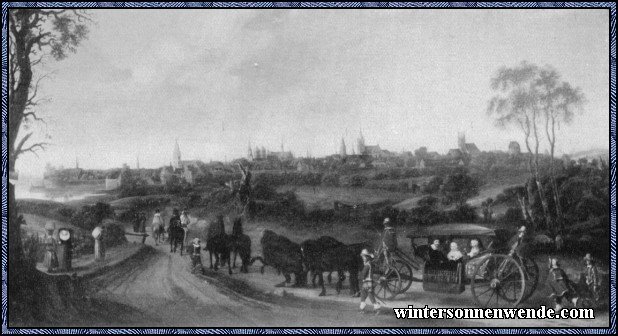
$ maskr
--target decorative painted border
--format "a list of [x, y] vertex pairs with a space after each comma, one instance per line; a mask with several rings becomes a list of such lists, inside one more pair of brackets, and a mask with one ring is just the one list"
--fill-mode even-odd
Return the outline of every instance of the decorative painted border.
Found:
[[[2, 7], [2, 163], [1, 167], [2, 177], [2, 333], [35, 333], [39, 334], [60, 333], [83, 334], [116, 333], [156, 334], [165, 333], [177, 334], [182, 333], [211, 334], [246, 334], [250, 333], [267, 334], [290, 334], [299, 333], [322, 334], [402, 334], [406, 333], [417, 334], [552, 334], [560, 333], [571, 334], [579, 333], [604, 334], [615, 334], [616, 330], [616, 4], [611, 2], [421, 2], [241, 2], [66, 2], [3, 2]], [[341, 8], [366, 8], [370, 7], [387, 8], [506, 8], [510, 7], [523, 8], [573, 8], [592, 7], [609, 9], [610, 17], [610, 98], [610, 167], [611, 179], [610, 188], [611, 216], [610, 241], [611, 245], [610, 282], [610, 326], [606, 329], [566, 329], [550, 328], [528, 329], [500, 329], [496, 328], [470, 329], [443, 328], [439, 329], [390, 329], [386, 328], [364, 329], [342, 328], [338, 329], [310, 328], [297, 329], [269, 328], [243, 329], [232, 328], [204, 329], [123, 329], [114, 328], [94, 329], [29, 329], [7, 328], [6, 314], [7, 310], [7, 192], [8, 172], [7, 168], [8, 80], [7, 42], [8, 34], [7, 12], [10, 7], [90, 7], [95, 8], [108, 7], [131, 8], [151, 7], [172, 8], [232, 8], [237, 7], [272, 8], [290, 7], [303, 8], [336, 7]]]

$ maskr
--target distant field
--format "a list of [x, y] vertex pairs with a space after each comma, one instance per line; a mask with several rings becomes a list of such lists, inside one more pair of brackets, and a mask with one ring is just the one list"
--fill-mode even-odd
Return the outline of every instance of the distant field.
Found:
[[404, 200], [413, 197], [414, 193], [394, 192], [378, 189], [357, 188], [345, 187], [324, 187], [320, 186], [316, 187], [304, 186], [282, 186], [277, 189], [278, 192], [290, 191], [294, 191], [299, 198], [304, 202], [307, 209], [333, 209], [333, 201], [338, 201], [351, 204], [358, 203], [367, 203], [372, 204], [385, 202], [396, 203]]

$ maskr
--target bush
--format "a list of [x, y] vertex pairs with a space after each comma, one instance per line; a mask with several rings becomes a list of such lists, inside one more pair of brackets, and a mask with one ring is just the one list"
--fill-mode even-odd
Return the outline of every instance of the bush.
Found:
[[70, 222], [73, 225], [79, 227], [88, 231], [90, 231], [100, 224], [105, 218], [111, 218], [114, 214], [109, 204], [101, 202], [98, 202], [94, 205], [87, 205], [83, 206], [81, 210], [77, 212], [71, 217]]
[[524, 219], [522, 214], [522, 210], [520, 208], [510, 207], [512, 208], [508, 208], [504, 215], [500, 218], [500, 222], [507, 224], [522, 224], [524, 223]]
[[277, 194], [274, 188], [270, 187], [270, 186], [263, 182], [258, 182], [253, 188], [252, 192], [253, 196], [255, 199], [264, 200], [271, 200], [275, 198]]
[[340, 185], [340, 181], [339, 183], [340, 178], [339, 174], [333, 173], [331, 174], [327, 174], [323, 175], [322, 180], [322, 185], [326, 186], [337, 187]]
[[471, 223], [477, 221], [477, 215], [475, 209], [471, 206], [467, 204], [463, 204], [457, 206], [455, 210], [449, 211], [446, 216], [448, 217], [450, 222], [458, 222]]
[[123, 225], [121, 223], [111, 220], [106, 220], [103, 224], [103, 230], [101, 238], [102, 243], [107, 247], [111, 247], [119, 245], [127, 242]]

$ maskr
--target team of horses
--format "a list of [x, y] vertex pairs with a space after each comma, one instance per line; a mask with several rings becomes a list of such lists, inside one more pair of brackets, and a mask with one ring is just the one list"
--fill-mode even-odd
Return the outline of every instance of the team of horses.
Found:
[[[209, 257], [209, 268], [215, 270], [227, 266], [228, 273], [232, 275], [232, 269], [236, 267], [236, 262], [240, 258], [240, 273], [248, 273], [248, 268], [256, 261], [260, 261], [262, 265], [260, 270], [263, 274], [265, 266], [273, 267], [278, 273], [284, 275], [284, 280], [274, 286], [281, 287], [290, 284], [294, 275], [293, 287], [302, 287], [308, 285], [308, 277], [311, 273], [311, 286], [316, 288], [316, 277], [321, 290], [319, 295], [323, 297], [326, 293], [324, 273], [328, 274], [327, 279], [330, 284], [333, 271], [337, 273], [336, 292], [340, 293], [347, 273], [349, 274], [350, 290], [353, 295], [358, 294], [359, 290], [358, 274], [362, 268], [362, 261], [359, 255], [363, 248], [370, 247], [368, 243], [345, 244], [329, 236], [322, 236], [316, 239], [308, 239], [299, 244], [270, 230], [265, 230], [261, 238], [262, 255], [251, 258], [251, 238], [243, 232], [242, 221], [241, 217], [234, 219], [231, 234], [226, 233], [223, 216], [219, 215], [206, 229], [206, 245], [203, 251], [208, 251]], [[173, 225], [166, 229], [162, 226], [152, 228], [153, 236], [157, 244], [164, 240], [163, 236], [167, 232], [170, 245], [170, 252], [174, 253], [178, 251], [183, 255], [185, 236], [185, 231], [181, 226]]]

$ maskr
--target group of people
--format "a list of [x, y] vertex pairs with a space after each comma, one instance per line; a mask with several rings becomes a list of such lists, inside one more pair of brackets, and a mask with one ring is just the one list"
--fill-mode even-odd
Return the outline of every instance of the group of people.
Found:
[[[594, 302], [598, 302], [600, 298], [600, 291], [601, 281], [595, 258], [588, 252], [584, 257], [585, 269], [580, 278], [580, 286], [576, 286], [569, 278], [567, 274], [562, 268], [558, 257], [549, 257], [549, 276], [547, 280], [552, 293], [550, 297], [554, 302], [556, 311], [560, 311], [566, 301], [577, 307], [578, 301], [583, 294]], [[472, 238], [468, 249], [461, 251], [457, 242], [451, 240], [448, 253], [443, 250], [439, 239], [434, 239], [431, 244], [427, 262], [432, 263], [456, 262], [468, 260], [481, 254], [485, 250], [480, 239]], [[362, 283], [360, 299], [360, 311], [365, 314], [366, 300], [370, 300], [374, 307], [374, 311], [378, 314], [381, 306], [377, 301], [374, 294], [375, 283], [373, 278], [372, 265], [375, 256], [366, 249], [361, 251], [361, 257], [363, 261], [363, 268], [360, 274]], [[397, 238], [396, 231], [388, 217], [383, 222], [384, 228], [382, 239], [382, 251], [387, 254], [397, 249]], [[521, 251], [526, 233], [526, 226], [521, 226], [517, 233], [509, 242], [510, 254], [521, 257]]]
[[566, 272], [562, 269], [560, 261], [557, 257], [549, 257], [549, 269], [548, 284], [552, 292], [549, 297], [553, 299], [556, 311], [560, 311], [563, 307], [565, 303], [570, 303], [576, 307], [579, 305], [580, 300], [584, 297], [592, 301], [593, 304], [600, 300], [600, 292], [601, 280], [595, 258], [588, 252], [583, 258], [586, 265], [583, 273], [582, 271], [579, 285], [572, 282]]
[[449, 248], [446, 252], [442, 247], [440, 239], [434, 239], [430, 245], [430, 250], [427, 257], [429, 263], [437, 264], [447, 262], [447, 261], [456, 262], [473, 258], [477, 256], [485, 250], [485, 249], [480, 239], [474, 238], [470, 240], [470, 245], [468, 249], [461, 250], [458, 243], [456, 241], [452, 241], [448, 244]]
[[169, 221], [167, 226], [166, 225], [161, 212], [160, 209], [156, 209], [153, 217], [152, 224], [152, 228], [155, 241], [158, 245], [158, 239], [159, 235], [163, 235], [165, 232], [169, 232], [170, 227], [177, 226], [182, 227], [185, 232], [185, 244], [189, 225], [191, 224], [190, 218], [186, 209], [183, 209], [181, 213], [177, 208], [174, 208], [172, 216]]

